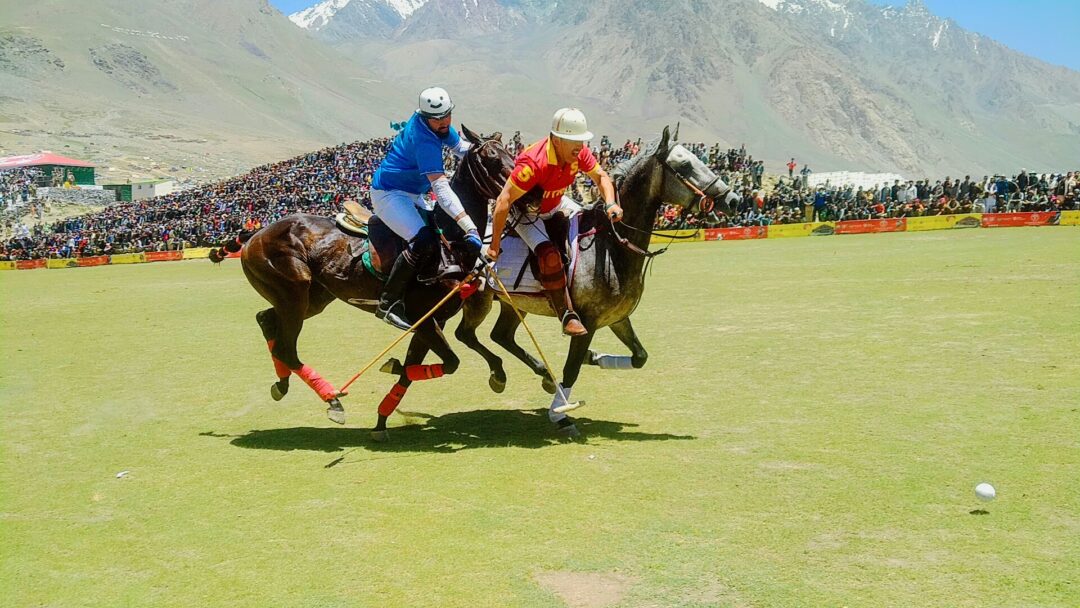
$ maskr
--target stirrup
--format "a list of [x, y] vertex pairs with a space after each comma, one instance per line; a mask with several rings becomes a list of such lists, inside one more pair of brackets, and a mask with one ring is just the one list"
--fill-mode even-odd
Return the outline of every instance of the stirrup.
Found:
[[[562, 316], [561, 321], [563, 333], [566, 335], [577, 336], [583, 336], [588, 334], [588, 330], [584, 326], [579, 316], [572, 310], [566, 310]], [[572, 333], [567, 330], [567, 324], [572, 320], [577, 321], [581, 326], [583, 331], [579, 333]]]
[[404, 331], [410, 330], [412, 325], [409, 321], [405, 314], [403, 302], [401, 300], [397, 300], [385, 307], [380, 303], [375, 312], [376, 317], [395, 327]]

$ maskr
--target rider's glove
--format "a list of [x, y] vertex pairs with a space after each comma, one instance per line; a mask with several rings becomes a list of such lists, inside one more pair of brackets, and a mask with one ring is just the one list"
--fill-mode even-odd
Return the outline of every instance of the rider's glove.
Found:
[[466, 233], [464, 242], [470, 254], [479, 255], [483, 246], [482, 241], [477, 230], [473, 229]]

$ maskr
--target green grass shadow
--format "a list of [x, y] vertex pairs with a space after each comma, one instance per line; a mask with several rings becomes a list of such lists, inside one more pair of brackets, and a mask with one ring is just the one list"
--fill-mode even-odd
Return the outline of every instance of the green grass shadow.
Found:
[[[497, 410], [485, 409], [434, 416], [409, 412], [409, 419], [423, 418], [424, 422], [389, 428], [389, 442], [379, 443], [372, 440], [369, 429], [298, 427], [249, 431], [241, 436], [232, 436], [231, 444], [242, 448], [286, 451], [301, 450], [332, 452], [361, 448], [376, 452], [424, 452], [451, 453], [466, 449], [510, 447], [536, 449], [560, 443], [564, 440], [548, 421], [545, 409], [529, 410]], [[695, 436], [629, 431], [636, 424], [576, 417], [576, 423], [583, 436], [577, 441], [586, 441], [590, 438], [617, 441], [647, 441], [694, 440]], [[207, 431], [204, 436], [222, 436]]]

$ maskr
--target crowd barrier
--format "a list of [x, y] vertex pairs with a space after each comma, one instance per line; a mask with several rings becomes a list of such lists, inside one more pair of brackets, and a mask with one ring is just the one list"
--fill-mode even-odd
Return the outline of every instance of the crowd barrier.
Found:
[[[996, 214], [964, 214], [922, 217], [788, 224], [695, 230], [691, 229], [655, 231], [652, 236], [652, 245], [662, 245], [672, 242], [688, 242], [784, 238], [841, 234], [860, 234], [894, 232], [908, 232], [949, 229], [1036, 226], [1080, 226], [1080, 211], [1002, 213]], [[0, 261], [0, 270], [21, 270], [45, 268], [63, 268], [170, 261], [207, 258], [211, 249], [203, 247], [174, 251], [118, 254], [107, 256], [39, 260]], [[239, 252], [228, 254], [229, 259], [239, 257]]]

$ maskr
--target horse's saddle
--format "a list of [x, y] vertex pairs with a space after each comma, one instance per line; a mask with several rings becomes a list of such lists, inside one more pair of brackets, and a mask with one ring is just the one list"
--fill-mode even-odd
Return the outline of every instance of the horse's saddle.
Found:
[[371, 212], [360, 205], [355, 201], [350, 200], [343, 203], [344, 211], [337, 214], [335, 217], [336, 224], [345, 232], [356, 236], [367, 237], [368, 233], [367, 226], [372, 216]]
[[[365, 270], [383, 282], [387, 279], [397, 258], [407, 246], [406, 242], [384, 223], [377, 215], [367, 214], [363, 235], [366, 240], [356, 247], [351, 248], [353, 256], [358, 256]], [[460, 254], [444, 244], [439, 247], [440, 255], [436, 256], [424, 267], [419, 270], [417, 281], [430, 284], [438, 280], [460, 280], [468, 274], [458, 258]], [[338, 226], [351, 234], [358, 234], [343, 227], [339, 221]]]
[[[516, 233], [512, 231], [501, 241], [501, 251], [494, 268], [499, 278], [511, 293], [540, 293], [544, 291], [539, 278], [539, 271], [536, 256]], [[590, 206], [575, 212], [568, 218], [561, 214], [554, 215], [552, 219], [543, 221], [550, 240], [559, 250], [562, 256], [568, 284], [572, 284], [582, 238], [593, 235], [602, 215], [597, 206]], [[498, 291], [498, 286], [490, 279], [490, 287]]]

